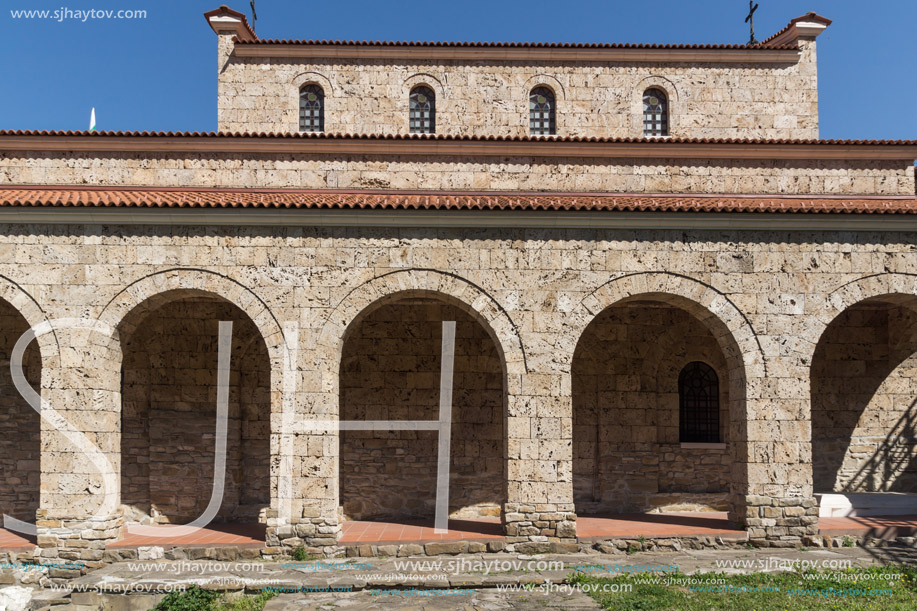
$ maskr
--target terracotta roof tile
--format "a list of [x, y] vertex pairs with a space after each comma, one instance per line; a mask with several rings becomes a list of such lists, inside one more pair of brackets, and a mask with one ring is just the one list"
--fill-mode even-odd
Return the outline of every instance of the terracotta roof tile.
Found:
[[733, 212], [782, 213], [899, 214], [917, 214], [917, 199], [909, 197], [755, 196], [644, 194], [600, 195], [596, 194], [464, 192], [402, 192], [307, 190], [176, 189], [49, 186], [17, 186], [0, 189], [0, 208], [21, 207], [39, 207], [210, 208], [353, 210], [508, 210], [533, 211]]
[[[832, 20], [819, 15], [814, 12], [810, 12], [805, 15], [793, 19], [782, 29], [759, 43], [762, 46], [768, 45], [769, 42], [779, 37], [785, 33], [796, 24], [803, 21], [813, 21], [821, 23], [827, 26], [832, 25]], [[769, 47], [772, 48], [783, 48], [783, 46], [778, 46]]]
[[859, 145], [908, 146], [917, 145], [917, 140], [855, 140], [833, 139], [743, 139], [721, 138], [612, 138], [590, 137], [526, 136], [490, 136], [427, 134], [362, 134], [319, 132], [228, 132], [117, 131], [0, 130], [0, 137], [36, 136], [105, 138], [110, 137], [177, 138], [244, 138], [289, 139], [355, 140], [403, 141], [412, 140], [426, 140], [456, 142], [557, 142], [657, 144], [663, 146], [670, 144], [803, 145], [833, 145], [855, 146]]
[[452, 41], [370, 41], [348, 40], [310, 39], [261, 39], [246, 41], [234, 38], [235, 45], [284, 45], [374, 47], [422, 47], [445, 48], [533, 48], [556, 49], [650, 49], [723, 50], [761, 50], [765, 51], [782, 50], [797, 50], [799, 46], [792, 44], [770, 46], [739, 44], [662, 44], [640, 43], [580, 43], [538, 42], [474, 42]]
[[[239, 12], [232, 9], [225, 5], [221, 5], [220, 8], [204, 13], [204, 17], [209, 21], [211, 17], [226, 14], [241, 20], [242, 25], [248, 36], [255, 40], [258, 40], [258, 36], [248, 22], [245, 14]], [[234, 37], [234, 40], [239, 40], [238, 37]]]

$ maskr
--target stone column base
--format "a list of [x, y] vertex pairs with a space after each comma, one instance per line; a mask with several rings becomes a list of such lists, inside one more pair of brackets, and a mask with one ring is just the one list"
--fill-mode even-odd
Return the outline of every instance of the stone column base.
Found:
[[341, 534], [341, 520], [339, 516], [330, 517], [321, 515], [321, 509], [308, 507], [303, 509], [301, 517], [292, 519], [292, 524], [279, 524], [277, 519], [269, 519], [266, 538], [268, 547], [280, 547], [283, 554], [290, 554], [294, 550], [301, 547], [311, 554], [326, 555], [332, 555], [336, 550]]
[[576, 551], [577, 547], [576, 528], [576, 515], [572, 504], [531, 504], [505, 503], [501, 517], [509, 550], [525, 553]]
[[54, 578], [74, 578], [89, 571], [107, 565], [103, 558], [106, 545], [120, 539], [122, 535], [124, 523], [121, 513], [103, 520], [51, 517], [46, 510], [37, 511], [37, 542], [40, 549], [40, 562], [44, 564], [59, 565], [49, 570], [49, 577]]
[[748, 494], [744, 499], [746, 522], [750, 543], [761, 546], [774, 547], [797, 547], [803, 543], [803, 537], [818, 535], [818, 507], [816, 499], [812, 497], [775, 498]]

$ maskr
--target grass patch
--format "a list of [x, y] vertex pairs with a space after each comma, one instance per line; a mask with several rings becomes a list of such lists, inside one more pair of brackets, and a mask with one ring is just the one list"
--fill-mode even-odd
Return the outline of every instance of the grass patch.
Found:
[[224, 595], [217, 599], [211, 611], [262, 611], [266, 603], [277, 594], [273, 591], [263, 591], [256, 595], [228, 596]]
[[265, 605], [277, 593], [270, 591], [265, 591], [255, 595], [228, 595], [209, 590], [205, 590], [197, 586], [193, 586], [183, 591], [169, 593], [152, 611], [262, 611]]
[[315, 560], [316, 556], [309, 554], [304, 547], [301, 546], [296, 548], [292, 551], [291, 556], [294, 561], [301, 562]]
[[[615, 611], [817, 611], [838, 609], [845, 611], [913, 611], [917, 606], [917, 567], [889, 566], [841, 571], [811, 571], [788, 573], [756, 573], [744, 575], [707, 574], [690, 577], [674, 574], [658, 576], [658, 583], [648, 583], [654, 576], [647, 574], [622, 576], [610, 579], [581, 574], [572, 575], [569, 581], [579, 585], [606, 610]], [[602, 591], [606, 585], [619, 591], [615, 592]], [[625, 585], [630, 586], [630, 591], [622, 591]]]

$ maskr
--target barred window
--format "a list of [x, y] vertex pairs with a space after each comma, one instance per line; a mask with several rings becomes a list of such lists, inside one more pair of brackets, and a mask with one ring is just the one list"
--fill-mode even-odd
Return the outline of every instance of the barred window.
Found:
[[424, 86], [419, 86], [412, 89], [410, 93], [410, 100], [409, 121], [410, 133], [430, 134], [435, 133], [435, 94], [431, 88]]
[[299, 121], [300, 131], [305, 132], [322, 132], [324, 128], [324, 94], [321, 87], [314, 84], [310, 84], [301, 88], [300, 93], [300, 110]]
[[644, 136], [668, 136], [668, 111], [667, 96], [663, 90], [656, 88], [652, 88], [645, 91], [643, 97], [643, 114]]
[[679, 416], [680, 441], [686, 443], [720, 443], [720, 434], [719, 387], [718, 378], [712, 367], [702, 362], [691, 362], [686, 365], [680, 373], [678, 382], [680, 411]]
[[537, 87], [530, 92], [530, 135], [555, 135], [555, 97], [553, 92], [547, 87]]

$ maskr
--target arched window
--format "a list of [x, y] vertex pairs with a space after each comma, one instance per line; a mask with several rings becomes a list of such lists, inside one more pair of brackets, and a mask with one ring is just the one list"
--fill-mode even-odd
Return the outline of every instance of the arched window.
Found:
[[411, 90], [410, 95], [409, 125], [410, 129], [410, 133], [415, 133], [428, 134], [435, 133], [435, 94], [431, 88], [424, 86], [417, 86]]
[[644, 136], [668, 136], [668, 110], [667, 97], [664, 91], [658, 88], [650, 88], [645, 91], [643, 97], [643, 114]]
[[324, 93], [320, 86], [314, 84], [310, 84], [301, 88], [300, 93], [300, 131], [305, 132], [322, 132], [324, 128]]
[[547, 87], [535, 87], [530, 94], [530, 135], [555, 135], [555, 97], [553, 92]]
[[717, 376], [712, 367], [702, 362], [691, 362], [686, 365], [680, 373], [678, 382], [680, 411], [679, 416], [680, 441], [684, 443], [720, 443], [719, 385]]

